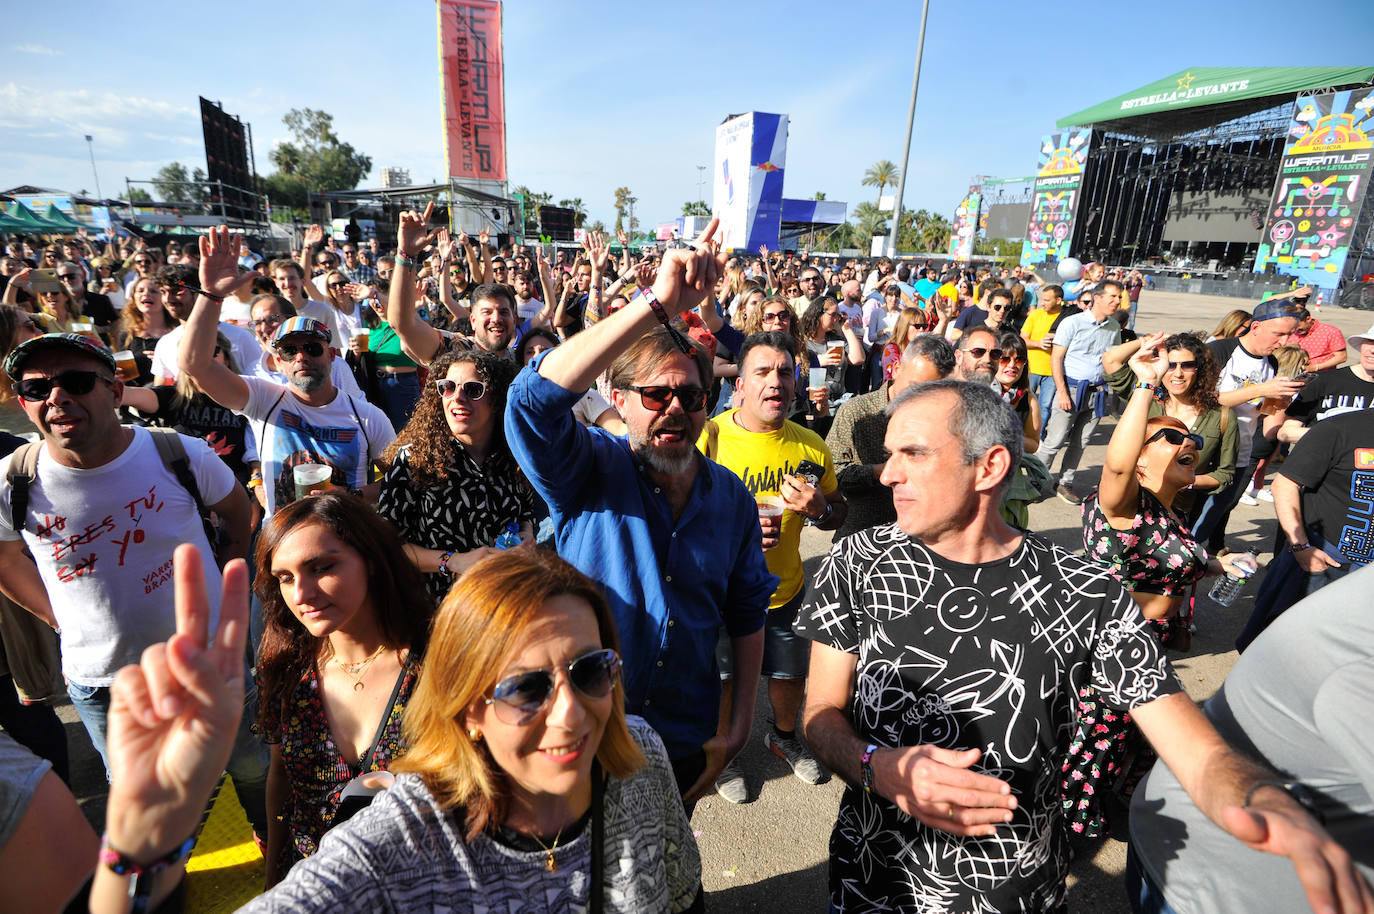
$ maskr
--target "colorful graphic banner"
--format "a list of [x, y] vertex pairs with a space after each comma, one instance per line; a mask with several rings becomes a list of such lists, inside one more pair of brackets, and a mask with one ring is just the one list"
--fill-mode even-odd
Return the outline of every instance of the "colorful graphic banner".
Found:
[[1033, 185], [1031, 213], [1021, 256], [1021, 265], [1027, 266], [1049, 262], [1055, 263], [1069, 256], [1075, 215], [1084, 167], [1091, 142], [1091, 128], [1074, 127], [1043, 136], [1036, 177]]
[[506, 180], [506, 158], [501, 7], [497, 0], [437, 0], [442, 92], [444, 104], [444, 133], [448, 173], [452, 178], [502, 181]]
[[776, 250], [779, 240], [782, 210], [782, 196], [788, 125], [788, 115], [750, 112], [730, 119], [717, 128], [713, 188], [713, 214], [721, 218], [718, 235], [726, 249], [755, 250], [763, 243]]
[[1374, 160], [1374, 143], [1368, 134], [1374, 127], [1374, 89], [1360, 89], [1298, 98], [1263, 234], [1254, 265], [1255, 272], [1264, 272], [1271, 263], [1277, 273], [1296, 277], [1299, 282], [1334, 291], [1341, 280]]
[[948, 254], [951, 259], [965, 261], [972, 257], [975, 236], [980, 225], [979, 218], [981, 203], [981, 193], [975, 188], [970, 188], [967, 195], [956, 208], [949, 241]]

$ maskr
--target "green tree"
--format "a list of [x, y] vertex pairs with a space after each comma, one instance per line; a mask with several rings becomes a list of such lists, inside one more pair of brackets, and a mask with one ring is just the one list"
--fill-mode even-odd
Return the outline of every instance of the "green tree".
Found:
[[130, 188], [129, 197], [129, 203], [149, 203], [153, 202], [149, 193], [141, 187]]
[[598, 219], [586, 226], [587, 230], [590, 232], [600, 232], [605, 234], [607, 230], [603, 221]]
[[[614, 193], [616, 214], [615, 229], [617, 233], [625, 230], [626, 217], [634, 200], [631, 190], [623, 186], [616, 189]], [[633, 234], [633, 225], [629, 231]]]
[[711, 214], [710, 208], [702, 201], [688, 201], [682, 205], [682, 216], [700, 216], [709, 218]]
[[525, 235], [534, 236], [540, 234], [540, 224], [539, 207], [552, 204], [552, 195], [547, 193], [535, 192], [522, 184], [512, 190], [512, 195], [520, 195], [524, 201], [524, 213]]
[[812, 200], [818, 201], [822, 201], [826, 200], [826, 196], [825, 192], [817, 191], [813, 196]]
[[204, 188], [194, 182], [205, 182], [206, 176], [203, 170], [197, 167], [190, 171], [182, 164], [174, 161], [162, 167], [152, 178], [152, 185], [160, 202], [180, 202], [203, 203], [205, 198]]
[[278, 144], [271, 154], [271, 160], [281, 174], [295, 179], [306, 189], [313, 191], [337, 191], [354, 189], [371, 169], [372, 159], [341, 140], [334, 131], [332, 116], [324, 111], [305, 108], [290, 110], [283, 120], [293, 137], [292, 141]]
[[866, 186], [874, 186], [878, 188], [877, 202], [881, 200], [883, 190], [887, 186], [896, 184], [899, 178], [899, 170], [895, 164], [887, 160], [880, 160], [867, 169], [861, 183]]
[[876, 236], [887, 235], [889, 215], [880, 211], [877, 203], [865, 201], [855, 206], [853, 213], [855, 220], [853, 239], [855, 245], [866, 252], [871, 248], [871, 240]]

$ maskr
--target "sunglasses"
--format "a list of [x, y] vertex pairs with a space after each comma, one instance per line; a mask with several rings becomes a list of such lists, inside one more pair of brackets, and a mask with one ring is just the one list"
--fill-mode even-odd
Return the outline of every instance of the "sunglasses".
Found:
[[497, 684], [485, 704], [492, 705], [498, 719], [507, 724], [515, 726], [526, 726], [548, 705], [555, 691], [557, 669], [565, 669], [570, 683], [576, 692], [589, 699], [601, 699], [607, 697], [612, 691], [621, 666], [620, 658], [612, 649], [602, 649], [588, 653], [560, 667], [528, 671], [508, 677]]
[[1171, 361], [1167, 362], [1167, 370], [1171, 371], [1177, 369], [1181, 369], [1185, 371], [1197, 371], [1198, 364], [1196, 360], [1187, 360], [1176, 362]]
[[15, 392], [22, 399], [33, 402], [40, 402], [47, 399], [55, 387], [59, 387], [72, 396], [78, 396], [90, 393], [98, 380], [110, 384], [114, 380], [95, 371], [83, 370], [66, 370], [52, 377], [40, 377], [21, 380], [15, 386]]
[[315, 341], [309, 341], [298, 346], [294, 344], [284, 343], [276, 344], [275, 349], [278, 354], [288, 360], [293, 360], [301, 352], [312, 358], [319, 358], [324, 354], [325, 348], [321, 342]]
[[710, 392], [699, 387], [684, 387], [674, 388], [666, 386], [633, 386], [628, 389], [639, 393], [643, 407], [655, 411], [667, 409], [672, 399], [676, 398], [685, 412], [696, 412], [704, 409]]
[[251, 320], [252, 326], [256, 328], [261, 327], [273, 327], [278, 326], [286, 319], [286, 315], [279, 314], [275, 314], [261, 318]]
[[986, 355], [993, 361], [1001, 361], [1003, 354], [1002, 350], [996, 348], [990, 349], [979, 347], [971, 347], [966, 350], [974, 359], [981, 359]]
[[1001, 312], [1006, 310], [1005, 306], [992, 305], [990, 308], [991, 311], [997, 312]]
[[1017, 364], [1022, 365], [1026, 364], [1026, 358], [1016, 354], [1003, 354], [998, 357], [997, 361], [1002, 365], [1013, 364]]
[[488, 390], [487, 384], [483, 381], [473, 380], [458, 382], [448, 379], [436, 379], [435, 385], [441, 397], [445, 399], [451, 398], [460, 391], [466, 400], [480, 400]]
[[150, 260], [145, 258], [143, 259], [135, 259], [134, 262], [137, 265], [143, 266], [145, 265], [149, 265], [153, 262]]
[[65, 274], [59, 274], [60, 279], [67, 282], [75, 282], [80, 281], [82, 277], [81, 274], [73, 273], [67, 273]]
[[761, 317], [761, 323], [777, 323], [790, 321], [792, 314], [788, 311], [779, 311], [775, 312], [764, 313]]
[[1191, 433], [1185, 433], [1173, 428], [1166, 427], [1161, 429], [1147, 439], [1145, 443], [1147, 445], [1161, 438], [1171, 445], [1180, 446], [1186, 441], [1191, 441], [1197, 450], [1201, 450], [1204, 445], [1204, 439], [1199, 435]]
[[339, 281], [337, 282], [331, 282], [327, 284], [329, 288], [344, 288], [349, 284], [345, 281]]

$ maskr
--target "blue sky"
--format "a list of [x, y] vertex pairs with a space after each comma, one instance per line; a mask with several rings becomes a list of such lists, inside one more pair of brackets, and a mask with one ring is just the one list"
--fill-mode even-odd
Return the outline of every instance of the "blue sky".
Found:
[[[876, 194], [860, 184], [864, 170], [879, 158], [900, 161], [921, 9], [919, 0], [895, 2], [558, 2], [509, 0], [504, 11], [510, 181], [561, 197], [582, 197], [594, 217], [613, 222], [613, 189], [628, 185], [639, 199], [635, 214], [645, 226], [671, 219], [697, 194], [698, 165], [711, 162], [715, 126], [729, 113], [758, 110], [790, 115], [785, 195], [809, 198], [816, 190], [853, 205]], [[196, 95], [205, 95], [251, 123], [259, 172], [271, 172], [269, 150], [288, 135], [281, 118], [292, 107], [320, 108], [333, 114], [338, 135], [373, 157], [375, 186], [382, 166], [408, 167], [417, 183], [444, 175], [434, 4], [423, 0], [382, 3], [144, 2], [133, 4], [47, 2], [9, 5], [0, 51], [0, 189], [22, 184], [95, 191], [84, 135], [93, 134], [102, 193], [123, 195], [125, 177], [146, 179], [168, 161], [205, 166]], [[1374, 4], [1364, 0], [1310, 0], [1303, 2], [1204, 0], [1168, 5], [932, 0], [905, 203], [950, 215], [973, 175], [1030, 175], [1040, 138], [1056, 119], [1190, 66], [1374, 65]]]

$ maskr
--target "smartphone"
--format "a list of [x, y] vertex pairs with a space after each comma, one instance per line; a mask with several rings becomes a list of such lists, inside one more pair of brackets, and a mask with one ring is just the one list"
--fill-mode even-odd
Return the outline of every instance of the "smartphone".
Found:
[[820, 482], [824, 475], [824, 468], [814, 462], [808, 460], [804, 460], [799, 463], [793, 474], [804, 479], [813, 487], [819, 487]]
[[64, 288], [58, 279], [56, 270], [49, 268], [41, 268], [33, 270], [30, 279], [30, 289], [35, 296], [48, 292], [61, 292]]

